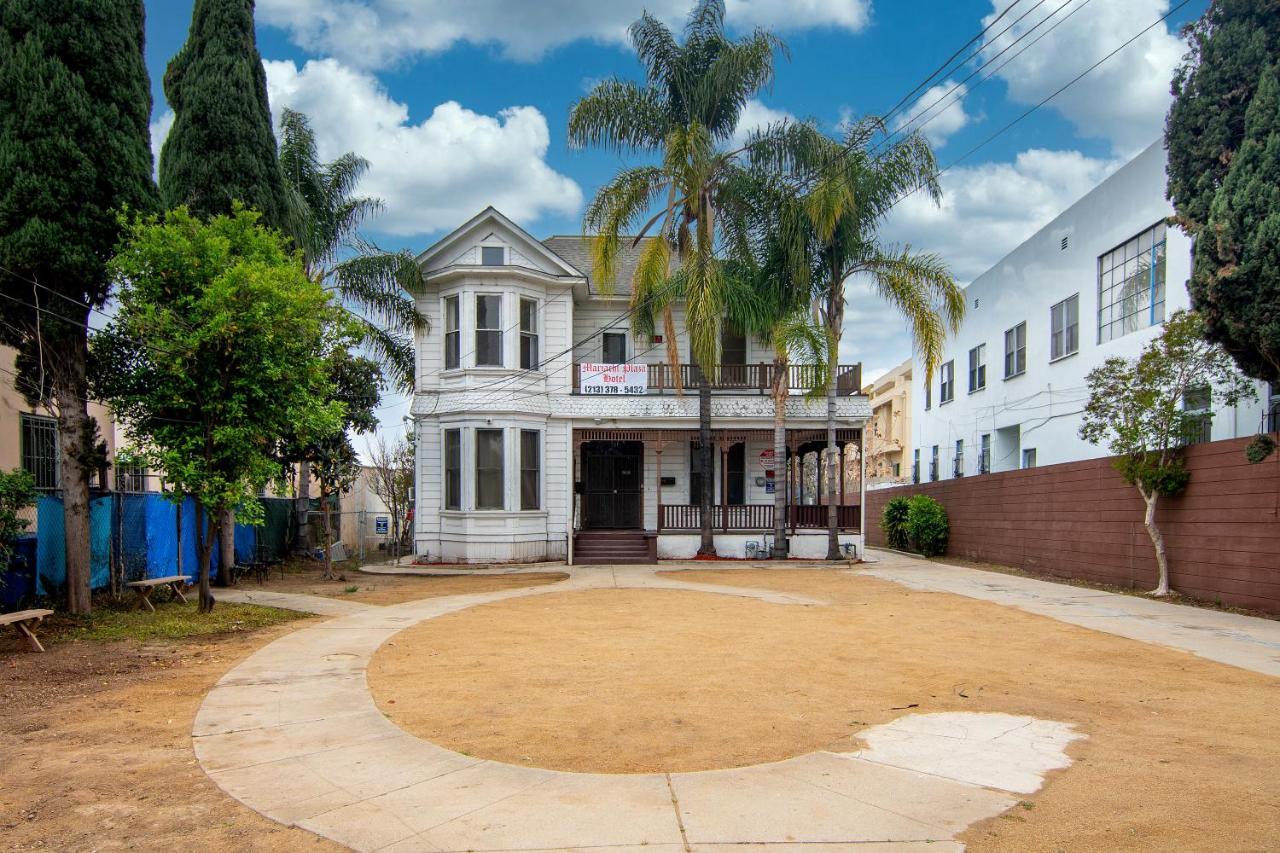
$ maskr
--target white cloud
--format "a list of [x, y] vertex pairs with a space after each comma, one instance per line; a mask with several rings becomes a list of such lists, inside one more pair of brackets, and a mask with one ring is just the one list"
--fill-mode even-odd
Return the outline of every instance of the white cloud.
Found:
[[158, 181], [160, 153], [161, 148], [171, 129], [175, 118], [174, 111], [166, 109], [152, 120], [149, 127], [153, 162], [153, 175]]
[[[575, 181], [554, 171], [545, 161], [550, 136], [546, 118], [532, 106], [512, 106], [493, 116], [478, 114], [451, 100], [438, 105], [427, 119], [413, 124], [405, 105], [392, 99], [372, 75], [351, 69], [332, 59], [308, 61], [300, 70], [292, 61], [264, 61], [270, 102], [276, 124], [283, 106], [306, 113], [315, 131], [319, 156], [327, 161], [350, 151], [365, 157], [371, 165], [357, 189], [360, 194], [382, 199], [386, 207], [371, 224], [374, 230], [405, 237], [457, 226], [489, 204], [524, 225], [549, 212], [574, 217], [582, 207], [583, 193]], [[168, 110], [151, 123], [153, 151], [157, 155], [174, 119]]]
[[951, 136], [969, 124], [973, 118], [965, 111], [963, 101], [968, 93], [968, 86], [947, 80], [926, 90], [914, 104], [898, 116], [894, 123], [894, 130], [920, 130], [935, 147], [943, 147]]
[[795, 117], [788, 112], [768, 107], [758, 100], [753, 98], [746, 101], [742, 109], [730, 143], [734, 147], [740, 147], [745, 143], [750, 133], [784, 121], [794, 121]]
[[[383, 67], [414, 56], [444, 51], [459, 43], [497, 46], [507, 58], [525, 61], [537, 59], [550, 49], [579, 40], [625, 45], [627, 27], [646, 10], [674, 27], [681, 25], [693, 3], [689, 0], [540, 0], [536, 2], [496, 0], [258, 0], [257, 17], [261, 23], [287, 30], [295, 43], [309, 51], [337, 57], [351, 67]], [[727, 22], [735, 29], [763, 26], [783, 31], [825, 26], [857, 31], [868, 24], [871, 0], [727, 0]]]
[[550, 137], [546, 119], [536, 107], [512, 106], [493, 116], [478, 114], [451, 100], [438, 105], [427, 119], [412, 123], [405, 105], [393, 100], [375, 78], [329, 59], [309, 61], [300, 69], [291, 61], [265, 61], [271, 106], [277, 118], [285, 105], [308, 115], [316, 133], [321, 158], [327, 160], [351, 150], [368, 159], [371, 165], [358, 191], [385, 200], [385, 210], [373, 223], [377, 230], [400, 235], [414, 235], [456, 226], [490, 203], [517, 221], [528, 223], [548, 211], [568, 216], [578, 213], [584, 196], [575, 181], [554, 171], [545, 161]]
[[[1108, 139], [1118, 154], [1135, 154], [1161, 135], [1164, 117], [1171, 102], [1170, 79], [1185, 48], [1177, 36], [1161, 23], [1051, 101], [1049, 105], [1069, 120], [1083, 136]], [[1036, 104], [1169, 11], [1169, 0], [1076, 0], [1033, 33], [1029, 40], [1045, 36], [997, 74], [1006, 82], [1010, 99], [1026, 104]], [[1053, 2], [1031, 14], [1007, 33], [984, 47], [983, 55], [990, 58], [1061, 5]], [[992, 30], [998, 34], [1021, 10], [1014, 10]], [[997, 66], [1029, 43], [1023, 42], [996, 61]], [[1009, 5], [1009, 0], [991, 0], [996, 13]], [[1050, 32], [1049, 28], [1077, 8], [1078, 12]], [[983, 21], [994, 20], [995, 12]]]
[[[1078, 152], [1034, 149], [1020, 153], [1012, 163], [989, 163], [955, 169], [943, 175], [943, 202], [937, 207], [920, 193], [906, 198], [892, 213], [882, 232], [886, 240], [910, 244], [915, 250], [935, 252], [947, 261], [961, 285], [972, 281], [1098, 184], [1124, 161], [1089, 158]], [[880, 298], [866, 280], [852, 280], [846, 284], [846, 322], [841, 348], [842, 361], [860, 361], [877, 369], [895, 366], [914, 352], [909, 330], [894, 309]]]

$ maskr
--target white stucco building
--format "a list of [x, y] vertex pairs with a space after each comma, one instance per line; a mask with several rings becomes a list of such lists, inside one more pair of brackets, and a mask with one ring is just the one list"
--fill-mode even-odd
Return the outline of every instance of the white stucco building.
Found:
[[[949, 340], [940, 370], [929, 381], [919, 364], [915, 370], [912, 406], [913, 475], [923, 481], [1073, 461], [1106, 455], [1106, 449], [1083, 442], [1078, 433], [1087, 392], [1085, 375], [1109, 357], [1134, 357], [1157, 335], [1166, 316], [1191, 304], [1185, 287], [1191, 264], [1191, 241], [1178, 229], [1164, 224], [1173, 211], [1165, 196], [1165, 150], [1159, 141], [1130, 161], [966, 288], [967, 312], [961, 329]], [[1214, 440], [1258, 433], [1270, 392], [1260, 384], [1258, 401], [1214, 414], [1203, 438]]]
[[[612, 294], [593, 279], [589, 238], [568, 235], [539, 240], [490, 207], [420, 254], [427, 287], [417, 300], [431, 327], [418, 337], [416, 391], [413, 404], [418, 458], [415, 548], [420, 558], [444, 562], [526, 561], [570, 558], [583, 563], [693, 556], [698, 546], [700, 489], [714, 490], [717, 553], [742, 557], [772, 542], [774, 493], [781, 488], [789, 499], [787, 523], [794, 557], [826, 555], [825, 508], [814, 501], [815, 453], [825, 439], [825, 402], [808, 403], [797, 395], [787, 402], [789, 453], [809, 465], [773, 464], [772, 354], [758, 342], [725, 333], [721, 373], [713, 382], [714, 467], [705, 477], [697, 464], [697, 372], [690, 363], [681, 306], [674, 311], [684, 393], [679, 394], [662, 335], [640, 339], [631, 331], [628, 289], [639, 248], [626, 247]], [[856, 364], [840, 368], [838, 410], [841, 451], [856, 452], [869, 410]], [[863, 523], [859, 493], [840, 500], [841, 541], [861, 551]]]

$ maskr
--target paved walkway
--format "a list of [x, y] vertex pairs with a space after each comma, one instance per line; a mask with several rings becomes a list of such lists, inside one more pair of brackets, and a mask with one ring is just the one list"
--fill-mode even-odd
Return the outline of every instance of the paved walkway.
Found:
[[1192, 653], [1208, 659], [1273, 676], [1280, 676], [1280, 621], [1259, 618], [1022, 577], [922, 560], [893, 552], [873, 550], [869, 554], [876, 562], [859, 567], [859, 573], [897, 582], [914, 589], [951, 593], [998, 603], [1092, 629]]
[[[225, 675], [202, 703], [193, 730], [196, 754], [205, 770], [222, 789], [271, 819], [301, 827], [361, 851], [522, 851], [597, 848], [617, 851], [786, 850], [817, 843], [829, 850], [961, 850], [954, 837], [975, 821], [1000, 814], [1040, 787], [1044, 772], [1069, 765], [1064, 747], [1079, 736], [1063, 723], [999, 714], [915, 714], [862, 732], [868, 748], [852, 753], [818, 752], [767, 765], [693, 773], [617, 775], [566, 773], [511, 765], [461, 755], [403, 732], [378, 711], [364, 677], [371, 656], [390, 636], [424, 620], [488, 602], [523, 596], [608, 587], [675, 589], [747, 597], [785, 606], [823, 606], [822, 601], [768, 591], [690, 583], [657, 576], [653, 567], [568, 568], [569, 580], [552, 585], [428, 599], [385, 607], [365, 606], [322, 624], [304, 628], [270, 643]], [[317, 612], [352, 603], [295, 595], [244, 592], [245, 599]]]

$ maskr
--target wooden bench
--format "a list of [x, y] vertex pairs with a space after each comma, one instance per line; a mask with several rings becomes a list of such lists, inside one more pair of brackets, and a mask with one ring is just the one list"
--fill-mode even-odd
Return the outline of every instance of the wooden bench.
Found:
[[33, 609], [4, 614], [0, 614], [0, 625], [11, 624], [19, 634], [25, 638], [33, 651], [40, 652], [46, 651], [36, 637], [33, 629], [47, 616], [52, 615], [54, 611], [47, 609]]
[[131, 610], [144, 605], [154, 613], [155, 609], [150, 599], [155, 590], [162, 587], [170, 588], [174, 596], [183, 603], [188, 602], [182, 590], [187, 583], [187, 575], [175, 575], [158, 578], [152, 578], [126, 583], [127, 587], [134, 589], [138, 596], [131, 605]]

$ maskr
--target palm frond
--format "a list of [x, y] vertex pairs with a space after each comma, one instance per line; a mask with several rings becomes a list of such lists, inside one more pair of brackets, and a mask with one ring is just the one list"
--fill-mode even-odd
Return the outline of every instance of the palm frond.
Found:
[[637, 150], [653, 150], [660, 145], [668, 124], [664, 105], [656, 93], [633, 82], [615, 79], [607, 79], [597, 84], [588, 95], [577, 102], [571, 110], [568, 127], [568, 142], [571, 147], [604, 146], [618, 151]]
[[874, 289], [901, 313], [911, 326], [916, 349], [924, 365], [926, 379], [931, 379], [940, 362], [945, 344], [948, 327], [955, 329], [963, 318], [965, 307], [963, 292], [954, 281], [944, 261], [935, 254], [913, 254], [908, 247], [895, 252], [873, 255], [862, 264], [862, 269], [871, 276]]

